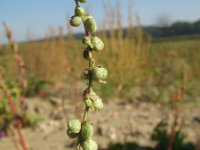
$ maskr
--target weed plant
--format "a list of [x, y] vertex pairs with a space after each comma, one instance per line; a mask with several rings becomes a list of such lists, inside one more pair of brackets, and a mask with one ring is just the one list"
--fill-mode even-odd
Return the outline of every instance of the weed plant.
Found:
[[87, 60], [88, 60], [89, 64], [88, 63], [88, 68], [84, 69], [81, 76], [84, 79], [88, 80], [88, 86], [83, 93], [83, 101], [85, 106], [85, 110], [83, 115], [82, 122], [77, 119], [72, 119], [68, 120], [67, 127], [68, 127], [67, 131], [67, 135], [71, 138], [77, 138], [78, 140], [77, 146], [76, 149], [79, 150], [82, 148], [84, 150], [97, 150], [98, 146], [96, 142], [92, 139], [93, 133], [93, 124], [88, 119], [88, 114], [90, 110], [99, 111], [104, 108], [103, 107], [103, 103], [101, 98], [95, 93], [93, 89], [93, 85], [95, 82], [99, 84], [104, 84], [106, 83], [105, 79], [107, 78], [108, 74], [108, 70], [100, 65], [96, 65], [96, 63], [92, 55], [93, 53], [102, 51], [104, 48], [104, 44], [102, 40], [97, 36], [96, 37], [95, 33], [97, 29], [97, 26], [95, 21], [94, 18], [85, 12], [84, 8], [81, 7], [79, 3], [85, 3], [88, 1], [86, 0], [75, 0], [76, 7], [75, 8], [74, 12], [74, 16], [71, 17], [70, 22], [71, 26], [76, 27], [80, 26], [81, 23], [83, 23], [86, 35], [83, 37], [82, 41], [85, 46], [83, 53], [83, 58]]

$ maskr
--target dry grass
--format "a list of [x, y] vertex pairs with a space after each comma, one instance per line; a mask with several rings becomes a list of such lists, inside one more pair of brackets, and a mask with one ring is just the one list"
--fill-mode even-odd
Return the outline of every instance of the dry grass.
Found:
[[[138, 85], [145, 87], [158, 86], [162, 85], [166, 87], [175, 83], [177, 79], [184, 77], [187, 82], [194, 78], [198, 78], [199, 74], [198, 68], [200, 63], [198, 50], [200, 49], [198, 42], [200, 40], [192, 41], [155, 43], [151, 44], [151, 38], [146, 35], [145, 34], [140, 24], [139, 17], [133, 13], [133, 7], [130, 0], [127, 19], [121, 20], [122, 16], [121, 9], [118, 2], [115, 7], [107, 3], [104, 7], [106, 19], [102, 24], [97, 25], [101, 31], [98, 35], [102, 38], [106, 46], [104, 52], [94, 56], [97, 62], [102, 62], [102, 65], [108, 67], [109, 73], [108, 85], [112, 85], [112, 89], [117, 93], [124, 89]], [[81, 43], [81, 40], [73, 37], [74, 33], [71, 27], [67, 24], [67, 38], [63, 38], [63, 29], [59, 28], [55, 30], [49, 30], [48, 36], [43, 42], [32, 42], [20, 45], [20, 49], [27, 66], [28, 75], [36, 75], [40, 78], [53, 81], [63, 81], [64, 78], [68, 82], [80, 79], [80, 70], [83, 70], [87, 62], [83, 60], [82, 53], [84, 48]], [[7, 69], [8, 77], [13, 77], [16, 67], [15, 63], [12, 61], [10, 51], [7, 47], [3, 46], [1, 47], [6, 50], [1, 52], [3, 57], [0, 57], [0, 62], [3, 67]], [[122, 28], [126, 20], [128, 25], [126, 29]], [[56, 40], [51, 38], [55, 35], [61, 35]], [[133, 28], [134, 24], [137, 25], [136, 28]]]
[[[133, 24], [129, 21], [129, 25], [125, 32], [127, 33], [124, 36], [123, 21], [121, 18], [120, 6], [118, 2], [115, 7], [110, 6], [107, 4], [105, 8], [106, 16], [107, 20], [102, 24], [98, 26], [103, 30], [99, 35], [102, 38], [106, 45], [105, 52], [96, 56], [99, 62], [103, 62], [103, 65], [107, 66], [109, 70], [110, 74], [109, 81], [118, 88], [118, 90], [122, 89], [124, 85], [132, 85], [137, 78], [140, 74], [142, 66], [146, 63], [146, 56], [148, 52], [150, 41], [144, 37], [143, 31], [139, 23], [139, 19], [136, 19], [138, 25], [136, 29], [133, 29]], [[55, 35], [56, 30], [50, 30], [49, 34], [49, 38], [46, 38], [44, 42], [36, 43], [31, 42], [23, 46], [23, 54], [25, 61], [28, 66], [29, 74], [34, 74], [42, 78], [50, 80], [56, 80], [63, 79], [63, 77], [72, 78], [78, 78], [80, 77], [79, 73], [86, 65], [81, 62], [83, 62], [82, 53], [81, 49], [84, 49], [80, 43], [80, 40], [75, 39], [73, 36], [73, 32], [69, 25], [68, 27], [67, 25], [68, 36], [67, 40], [63, 38], [63, 33], [61, 29], [57, 31], [60, 36], [57, 40], [51, 40], [51, 36]], [[130, 7], [129, 10], [131, 15], [126, 18], [133, 21], [132, 7]], [[116, 27], [119, 30], [115, 30]], [[108, 32], [105, 30], [108, 29]]]

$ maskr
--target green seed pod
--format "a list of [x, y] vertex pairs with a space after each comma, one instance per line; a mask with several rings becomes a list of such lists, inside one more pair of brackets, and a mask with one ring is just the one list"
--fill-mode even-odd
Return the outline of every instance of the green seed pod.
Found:
[[83, 44], [84, 44], [90, 47], [91, 48], [93, 48], [93, 43], [92, 45], [91, 38], [89, 36], [85, 36], [82, 40]]
[[101, 111], [99, 110], [103, 109], [103, 103], [101, 99], [99, 98], [97, 99], [93, 102], [93, 106], [96, 111]]
[[82, 18], [78, 16], [73, 16], [70, 21], [71, 26], [77, 27], [80, 26], [81, 22], [82, 22]]
[[80, 134], [76, 133], [72, 133], [68, 128], [67, 130], [67, 135], [71, 138], [75, 138]]
[[91, 91], [89, 94], [89, 98], [94, 101], [94, 99], [95, 101], [98, 97], [94, 91]]
[[81, 130], [80, 134], [81, 132], [81, 138], [84, 140], [86, 140], [92, 137], [93, 133], [93, 125], [89, 123], [85, 122], [87, 123], [82, 124]]
[[99, 80], [103, 80], [107, 78], [108, 74], [108, 73], [107, 69], [100, 66], [96, 67], [91, 71], [93, 79], [99, 81]]
[[85, 11], [82, 7], [78, 6], [75, 8], [75, 15], [80, 16], [80, 17], [84, 15], [85, 13]]
[[82, 3], [86, 3], [88, 1], [86, 0], [77, 0]]
[[97, 26], [95, 21], [92, 17], [88, 17], [88, 18], [85, 22], [85, 27], [87, 32], [93, 33], [96, 32], [97, 28]]
[[85, 106], [90, 108], [93, 109], [93, 101], [88, 97], [84, 98], [84, 100]]
[[88, 140], [83, 142], [82, 145], [83, 150], [98, 150], [98, 146], [96, 142], [94, 140], [90, 139]]
[[81, 122], [79, 120], [75, 119], [70, 119], [67, 124], [68, 128], [71, 133], [79, 133], [81, 129]]
[[104, 44], [102, 40], [100, 38], [95, 36], [96, 37], [93, 37], [91, 41], [93, 46], [93, 50], [98, 51], [96, 52], [103, 50], [104, 46]]

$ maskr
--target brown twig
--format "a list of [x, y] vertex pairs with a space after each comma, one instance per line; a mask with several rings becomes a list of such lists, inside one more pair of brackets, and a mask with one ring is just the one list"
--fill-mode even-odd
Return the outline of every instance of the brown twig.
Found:
[[168, 150], [172, 150], [173, 149], [173, 145], [177, 132], [177, 128], [179, 124], [180, 112], [180, 110], [178, 104], [182, 98], [183, 97], [183, 93], [182, 88], [179, 88], [173, 96], [172, 100], [175, 105], [175, 109], [174, 120], [173, 125], [171, 129], [171, 131], [169, 137]]
[[20, 144], [15, 137], [15, 136], [12, 125], [9, 125], [8, 130], [8, 134], [15, 145], [15, 146], [17, 150], [21, 150], [20, 145]]
[[19, 70], [19, 78], [22, 89], [21, 99], [20, 104], [21, 102], [21, 108], [22, 112], [26, 107], [26, 103], [25, 92], [27, 86], [27, 82], [25, 78], [25, 74], [26, 70], [25, 69], [25, 65], [24, 61], [20, 55], [19, 53], [18, 46], [16, 42], [13, 37], [13, 34], [8, 25], [4, 22], [3, 23], [3, 24], [7, 37], [9, 44], [11, 47], [13, 51], [14, 57], [15, 60], [18, 66]]

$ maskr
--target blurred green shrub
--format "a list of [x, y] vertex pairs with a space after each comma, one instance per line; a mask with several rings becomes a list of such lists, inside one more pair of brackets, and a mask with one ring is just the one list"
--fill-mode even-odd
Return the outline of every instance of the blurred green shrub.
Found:
[[[157, 125], [154, 129], [153, 134], [152, 132], [151, 138], [152, 140], [158, 142], [156, 149], [159, 150], [168, 150], [168, 145], [170, 136], [167, 131], [167, 123], [163, 121], [162, 121], [157, 124]], [[195, 147], [190, 143], [186, 143], [186, 134], [184, 134], [181, 130], [177, 130], [179, 131], [176, 131], [175, 137], [172, 145], [172, 150], [195, 150]]]

